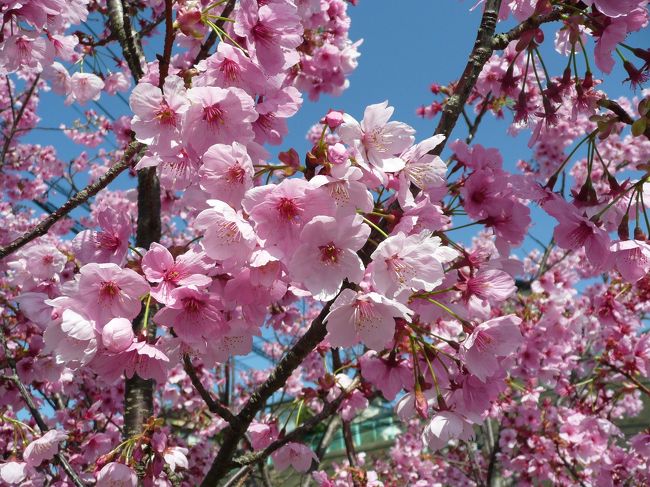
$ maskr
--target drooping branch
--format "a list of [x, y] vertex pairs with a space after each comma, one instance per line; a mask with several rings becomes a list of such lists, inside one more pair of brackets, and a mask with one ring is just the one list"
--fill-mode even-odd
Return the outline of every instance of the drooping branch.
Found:
[[[46, 433], [49, 429], [43, 418], [30, 393], [27, 388], [22, 382], [19, 377], [16, 362], [9, 352], [9, 350], [3, 328], [0, 325], [0, 340], [6, 361], [13, 374], [5, 377], [12, 381], [18, 389], [20, 395], [27, 407], [29, 411], [39, 428], [42, 434]], [[55, 460], [61, 467], [67, 475], [72, 483], [77, 487], [82, 487], [86, 486], [64, 456], [58, 451], [54, 456]]]
[[131, 165], [134, 158], [146, 146], [137, 142], [133, 142], [128, 147], [124, 153], [123, 157], [106, 172], [102, 177], [79, 192], [72, 197], [65, 203], [33, 228], [4, 247], [0, 248], [0, 259], [1, 259], [11, 254], [38, 237], [45, 235], [51, 227], [74, 209], [90, 199], [109, 184], [121, 173]]

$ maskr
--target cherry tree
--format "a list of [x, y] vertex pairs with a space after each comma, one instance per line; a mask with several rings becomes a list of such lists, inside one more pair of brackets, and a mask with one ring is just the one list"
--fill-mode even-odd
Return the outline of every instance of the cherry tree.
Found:
[[[378, 100], [362, 113], [332, 108], [305, 131], [312, 149], [303, 154], [284, 144], [288, 121], [308, 99], [343, 93], [358, 62], [360, 42], [349, 37], [351, 0], [91, 1], [3, 0], [0, 39], [0, 172], [2, 227], [0, 231], [0, 440], [2, 485], [273, 485], [283, 470], [299, 472], [301, 485], [598, 485], [650, 485], [650, 429], [624, 433], [620, 421], [641, 415], [649, 394], [650, 342], [645, 323], [650, 301], [650, 185], [650, 97], [642, 87], [650, 72], [650, 49], [632, 42], [648, 25], [647, 0], [482, 0], [468, 16], [477, 38], [457, 81], [437, 80], [430, 88], [436, 99], [416, 112], [435, 121], [426, 135], [395, 119], [390, 101]], [[350, 426], [373, 403], [393, 410], [403, 429], [391, 448], [373, 456], [362, 453]], [[505, 119], [508, 132], [490, 148], [473, 142], [484, 119]], [[57, 97], [81, 118], [56, 128], [39, 125]], [[528, 151], [506, 162], [498, 148], [511, 136], [528, 137]], [[630, 96], [613, 99], [601, 86], [623, 68]], [[552, 236], [540, 242], [528, 232], [538, 213], [554, 222]], [[324, 460], [338, 429], [345, 443], [345, 460], [333, 463]], [[57, 129], [61, 147], [36, 144], [34, 134]], [[266, 357], [255, 370], [242, 370], [237, 359], [255, 352]], [[476, 230], [466, 242], [456, 237], [460, 229]], [[540, 246], [530, 253], [520, 247], [531, 238]], [[78, 152], [68, 161], [63, 146], [72, 144]], [[463, 123], [468, 136], [453, 135]]]

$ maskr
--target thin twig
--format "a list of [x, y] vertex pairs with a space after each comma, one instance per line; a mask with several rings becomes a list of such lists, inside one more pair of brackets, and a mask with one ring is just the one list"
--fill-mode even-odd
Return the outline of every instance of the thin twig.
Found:
[[64, 217], [71, 211], [88, 200], [109, 184], [121, 173], [131, 165], [133, 159], [145, 146], [140, 143], [134, 142], [129, 145], [121, 160], [115, 164], [99, 179], [76, 194], [50, 215], [30, 230], [7, 245], [0, 249], [0, 259], [4, 258], [38, 237], [45, 235], [52, 226]]
[[[3, 328], [0, 325], [0, 338], [6, 361], [12, 371], [12, 376], [5, 376], [16, 385], [22, 398], [36, 423], [43, 434], [49, 430], [49, 429], [26, 387], [22, 382], [18, 374], [15, 360], [10, 354]], [[64, 456], [58, 452], [53, 456], [57, 461], [75, 486], [80, 487], [84, 487], [85, 485]]]
[[183, 358], [184, 368], [196, 390], [197, 390], [211, 412], [220, 416], [226, 421], [231, 424], [238, 424], [238, 418], [226, 407], [218, 400], [212, 397], [212, 394], [207, 390], [206, 390], [197, 374], [189, 356], [184, 354]]

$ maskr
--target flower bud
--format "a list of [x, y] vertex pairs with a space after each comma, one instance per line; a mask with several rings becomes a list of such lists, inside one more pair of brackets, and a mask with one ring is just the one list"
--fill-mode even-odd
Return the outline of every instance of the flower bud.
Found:
[[125, 318], [114, 318], [107, 323], [103, 328], [102, 333], [102, 341], [104, 345], [110, 352], [117, 353], [123, 352], [130, 346], [134, 339], [134, 335], [131, 322]]

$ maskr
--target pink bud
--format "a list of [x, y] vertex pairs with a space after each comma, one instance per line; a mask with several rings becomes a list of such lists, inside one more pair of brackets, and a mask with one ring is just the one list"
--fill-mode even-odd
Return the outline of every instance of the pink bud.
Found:
[[111, 352], [118, 353], [127, 349], [133, 341], [134, 335], [131, 322], [125, 318], [114, 318], [107, 323], [103, 328], [102, 333], [102, 341], [105, 347]]
[[336, 164], [341, 164], [345, 163], [348, 158], [348, 153], [346, 147], [340, 143], [336, 143], [336, 144], [328, 148], [328, 158], [331, 163]]
[[339, 126], [343, 123], [343, 112], [335, 110], [330, 110], [325, 117], [325, 122], [328, 126], [332, 130]]
[[180, 30], [189, 37], [199, 38], [203, 36], [203, 29], [204, 31], [202, 15], [199, 10], [190, 11], [182, 13], [177, 16], [177, 20]]

